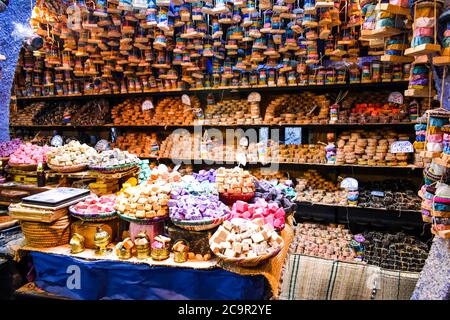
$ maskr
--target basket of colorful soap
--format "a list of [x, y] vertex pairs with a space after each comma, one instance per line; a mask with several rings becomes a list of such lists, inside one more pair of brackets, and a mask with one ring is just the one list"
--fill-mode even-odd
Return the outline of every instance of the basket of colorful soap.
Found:
[[69, 210], [72, 216], [81, 220], [86, 221], [94, 221], [96, 222], [112, 220], [117, 218], [117, 214], [115, 208], [114, 208], [116, 196], [112, 195], [103, 196], [99, 197], [95, 195], [91, 195], [84, 200], [76, 204], [69, 207]]
[[82, 171], [86, 169], [91, 159], [98, 155], [95, 149], [85, 144], [81, 144], [79, 141], [74, 140], [69, 143], [63, 146], [54, 149], [47, 154], [47, 164], [49, 168], [55, 171], [65, 173], [69, 173]]
[[47, 153], [53, 149], [46, 145], [42, 147], [28, 143], [19, 146], [13, 154], [11, 154], [8, 164], [11, 168], [26, 171], [36, 171], [38, 163], [45, 164], [47, 159]]
[[121, 218], [127, 221], [139, 223], [153, 223], [167, 219], [169, 211], [168, 206], [170, 186], [165, 184], [143, 184], [136, 186], [132, 186], [125, 189], [118, 194], [115, 204], [115, 208]]
[[110, 173], [115, 173], [127, 171], [134, 167], [136, 167], [139, 161], [136, 156], [125, 151], [120, 150], [116, 148], [111, 150], [104, 151], [92, 158], [89, 169], [103, 173], [107, 174]]
[[3, 165], [7, 164], [11, 155], [19, 148], [22, 143], [20, 139], [13, 139], [13, 140], [0, 143], [0, 161], [2, 161]]
[[247, 202], [254, 197], [255, 190], [254, 177], [247, 171], [239, 167], [236, 167], [232, 169], [228, 169], [221, 167], [216, 172], [216, 181], [215, 181], [219, 195], [220, 200], [227, 205], [231, 206], [237, 201], [243, 201]]
[[240, 218], [234, 218], [224, 222], [213, 235], [209, 241], [211, 251], [224, 262], [230, 263], [244, 267], [255, 267], [263, 263], [276, 256], [284, 246], [284, 241], [270, 223], [265, 224], [263, 219], [259, 218], [254, 220], [248, 220]]
[[172, 221], [175, 225], [183, 229], [193, 231], [201, 231], [213, 229], [229, 218], [230, 214], [230, 209], [225, 204], [220, 201], [218, 195], [195, 195], [187, 193], [177, 193], [171, 192], [172, 199], [168, 201], [169, 210], [169, 214]]

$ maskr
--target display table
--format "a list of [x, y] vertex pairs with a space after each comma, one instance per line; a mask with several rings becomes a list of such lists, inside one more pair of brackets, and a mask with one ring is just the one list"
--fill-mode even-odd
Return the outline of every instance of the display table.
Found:
[[[149, 299], [153, 300], [170, 299], [263, 299], [265, 290], [264, 276], [243, 276], [215, 267], [211, 269], [203, 268], [199, 269], [162, 266], [152, 266], [146, 263], [134, 263], [126, 261], [98, 260], [87, 260], [65, 255], [45, 253], [36, 251], [30, 251], [36, 273], [36, 285], [47, 292], [68, 298], [96, 300], [101, 299]], [[80, 283], [78, 288], [76, 281], [78, 274]]]

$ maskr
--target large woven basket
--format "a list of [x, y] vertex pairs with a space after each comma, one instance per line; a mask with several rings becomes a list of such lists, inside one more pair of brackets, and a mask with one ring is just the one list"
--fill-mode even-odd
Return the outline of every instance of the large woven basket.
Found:
[[29, 246], [42, 248], [53, 247], [63, 245], [69, 243], [70, 231], [70, 219], [68, 215], [65, 215], [57, 220], [53, 223], [46, 223], [25, 221], [21, 221], [21, 228], [27, 242]]
[[220, 225], [224, 221], [228, 219], [230, 215], [228, 214], [222, 217], [202, 220], [180, 220], [171, 218], [173, 224], [180, 228], [190, 231], [204, 231], [213, 229]]
[[254, 197], [255, 193], [253, 192], [251, 193], [220, 193], [219, 196], [220, 201], [229, 206], [232, 206], [235, 202], [240, 201], [248, 202], [250, 200]]
[[256, 267], [266, 262], [271, 258], [275, 256], [280, 252], [284, 245], [284, 241], [283, 243], [278, 249], [273, 251], [272, 253], [260, 256], [253, 258], [231, 258], [227, 257], [220, 253], [217, 253], [216, 256], [224, 262], [233, 264], [238, 265], [242, 267]]
[[37, 164], [17, 164], [11, 163], [9, 162], [8, 164], [10, 168], [17, 169], [15, 170], [30, 171], [36, 171], [37, 169]]
[[154, 224], [169, 219], [169, 215], [159, 217], [149, 218], [137, 218], [129, 216], [118, 211], [117, 212], [118, 216], [122, 219], [126, 221], [144, 225]]
[[138, 165], [135, 163], [131, 163], [129, 164], [115, 166], [105, 167], [93, 165], [90, 165], [89, 168], [91, 170], [106, 174], [110, 174], [122, 172], [127, 171]]
[[87, 168], [87, 164], [82, 164], [70, 166], [57, 166], [47, 163], [47, 165], [51, 170], [62, 173], [70, 173], [79, 172], [84, 170]]
[[117, 213], [116, 211], [111, 212], [107, 213], [99, 213], [95, 214], [85, 213], [81, 213], [76, 210], [74, 205], [69, 207], [70, 214], [74, 217], [79, 219], [83, 221], [96, 222], [100, 222], [112, 220], [118, 218]]

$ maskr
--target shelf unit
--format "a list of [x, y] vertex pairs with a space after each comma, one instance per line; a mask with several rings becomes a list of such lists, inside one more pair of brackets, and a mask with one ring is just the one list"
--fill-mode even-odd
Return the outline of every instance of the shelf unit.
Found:
[[408, 81], [395, 81], [389, 82], [352, 83], [327, 85], [308, 85], [302, 86], [298, 85], [292, 86], [271, 86], [237, 87], [231, 87], [200, 89], [192, 89], [184, 90], [180, 89], [174, 90], [163, 90], [144, 92], [113, 94], [74, 95], [64, 96], [50, 96], [28, 97], [15, 97], [17, 102], [33, 102], [48, 101], [79, 100], [87, 100], [99, 98], [109, 99], [146, 97], [159, 96], [174, 96], [186, 94], [203, 94], [216, 93], [220, 94], [241, 93], [249, 93], [255, 91], [262, 93], [286, 93], [310, 91], [346, 90], [353, 90], [374, 89], [379, 90], [383, 89], [404, 88], [408, 86]]
[[[308, 91], [326, 93], [342, 90], [347, 90], [356, 92], [385, 90], [401, 92], [407, 88], [408, 81], [389, 82], [318, 85], [271, 87], [267, 86], [247, 87], [235, 87], [180, 90], [162, 90], [147, 92], [116, 94], [105, 94], [40, 97], [15, 97], [19, 106], [35, 102], [54, 102], [71, 100], [84, 101], [101, 98], [109, 100], [116, 104], [123, 99], [153, 97], [158, 98], [168, 96], [179, 96], [186, 94], [205, 96], [210, 93], [224, 96], [228, 94], [246, 94], [256, 91], [262, 95], [293, 94]], [[394, 128], [400, 130], [414, 131], [414, 122], [402, 122], [397, 123], [314, 123], [292, 124], [288, 123], [276, 124], [237, 124], [233, 125], [215, 124], [169, 125], [118, 125], [111, 123], [100, 125], [66, 125], [62, 124], [54, 125], [11, 125], [11, 129], [26, 129], [34, 131], [43, 130], [109, 130], [113, 128], [121, 130], [133, 130], [140, 131], [155, 130], [162, 131], [177, 128], [193, 129], [198, 128], [257, 128], [266, 127], [270, 128], [299, 127], [319, 131], [333, 130], [338, 131], [350, 129], [367, 129], [371, 130], [385, 128]], [[341, 164], [343, 165], [320, 163], [275, 162], [282, 170], [305, 170], [309, 169], [326, 170], [337, 175], [344, 172], [356, 177], [360, 174], [372, 173], [378, 176], [383, 175], [390, 177], [397, 176], [406, 176], [416, 178], [420, 177], [423, 169], [413, 165], [403, 166], [377, 166]], [[341, 215], [343, 209], [347, 212], [355, 212], [361, 215], [362, 220], [368, 219], [377, 222], [379, 217], [385, 214], [390, 214], [390, 219], [397, 216], [388, 210], [320, 204], [313, 204], [297, 203], [301, 209], [307, 207], [310, 212], [317, 211], [318, 218], [325, 211], [335, 217], [335, 221], [343, 222]], [[139, 157], [162, 163], [179, 163], [192, 164], [195, 170], [208, 166], [213, 167], [238, 165], [236, 161], [217, 161], [210, 159], [175, 159], [159, 157]], [[401, 211], [409, 213], [402, 218], [409, 220], [412, 228], [421, 222], [420, 211]], [[258, 163], [249, 163], [245, 166], [251, 168], [268, 167], [271, 163]], [[301, 210], [297, 212], [297, 216], [302, 214]], [[393, 224], [400, 223], [394, 219]]]

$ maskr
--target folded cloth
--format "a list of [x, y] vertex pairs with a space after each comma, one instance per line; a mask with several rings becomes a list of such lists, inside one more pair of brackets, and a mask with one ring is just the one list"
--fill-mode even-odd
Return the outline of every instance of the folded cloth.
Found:
[[434, 199], [434, 202], [433, 209], [437, 211], [450, 211], [450, 203], [448, 204], [444, 203], [440, 203], [435, 200], [437, 199]]
[[429, 142], [440, 143], [443, 141], [443, 135], [441, 134], [431, 134], [428, 136], [428, 140]]
[[412, 86], [416, 85], [419, 86], [427, 86], [428, 84], [428, 79], [419, 79], [417, 80], [411, 81], [410, 84]]
[[424, 44], [430, 44], [434, 42], [434, 38], [432, 37], [427, 37], [417, 36], [419, 37], [414, 37], [411, 43], [411, 46], [414, 47]]
[[434, 28], [432, 27], [416, 27], [414, 30], [413, 35], [416, 36], [424, 36], [433, 37], [434, 35]]

